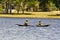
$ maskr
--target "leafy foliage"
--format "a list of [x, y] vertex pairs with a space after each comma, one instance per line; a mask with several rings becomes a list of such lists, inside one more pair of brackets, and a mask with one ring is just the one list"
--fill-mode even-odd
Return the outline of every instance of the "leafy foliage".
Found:
[[[21, 8], [22, 12], [26, 11], [30, 10], [29, 11], [33, 10], [34, 11], [39, 11], [39, 10], [42, 11], [49, 11], [56, 10], [60, 9], [60, 0], [0, 0], [0, 4], [3, 3], [9, 2], [7, 3], [10, 3], [6, 5], [10, 5], [13, 4], [13, 7], [17, 10], [18, 14]], [[5, 7], [7, 6], [5, 5], [4, 5]], [[40, 10], [40, 9], [41, 9], [42, 10]]]

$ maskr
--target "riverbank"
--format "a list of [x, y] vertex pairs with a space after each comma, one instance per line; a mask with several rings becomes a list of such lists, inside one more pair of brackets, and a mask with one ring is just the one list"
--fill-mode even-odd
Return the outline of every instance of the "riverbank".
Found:
[[[0, 18], [4, 17], [3, 18], [60, 18], [60, 11], [51, 11], [51, 12], [27, 12], [27, 13], [31, 13], [31, 15], [7, 15], [7, 14], [0, 14]], [[26, 13], [26, 12], [25, 12]]]

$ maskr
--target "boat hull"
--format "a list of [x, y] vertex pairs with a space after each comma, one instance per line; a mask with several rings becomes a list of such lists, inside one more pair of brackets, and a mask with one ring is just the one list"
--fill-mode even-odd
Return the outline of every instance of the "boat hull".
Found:
[[43, 25], [39, 26], [41, 25], [35, 25], [38, 27], [47, 27], [51, 25]]
[[[51, 25], [40, 25], [42, 26], [36, 25], [38, 27], [47, 27]], [[22, 26], [34, 26], [32, 25], [25, 25], [17, 24], [15, 25]]]

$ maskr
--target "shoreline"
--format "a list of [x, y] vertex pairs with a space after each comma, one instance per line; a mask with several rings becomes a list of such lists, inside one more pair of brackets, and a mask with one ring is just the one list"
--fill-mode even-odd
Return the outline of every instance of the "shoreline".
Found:
[[57, 16], [32, 16], [26, 15], [28, 16], [24, 15], [18, 15], [20, 16], [16, 15], [5, 15], [1, 16], [0, 14], [0, 18], [51, 18], [56, 19], [60, 19], [60, 16], [55, 17]]
[[[33, 15], [12, 15], [4, 14], [0, 14], [0, 18], [53, 18], [60, 19], [60, 11], [59, 12], [57, 11], [54, 11], [50, 12], [29, 12]], [[59, 14], [59, 16], [54, 16], [54, 15], [58, 14]], [[49, 17], [49, 15], [50, 15], [50, 16]], [[51, 17], [51, 15], [52, 15], [52, 16]]]

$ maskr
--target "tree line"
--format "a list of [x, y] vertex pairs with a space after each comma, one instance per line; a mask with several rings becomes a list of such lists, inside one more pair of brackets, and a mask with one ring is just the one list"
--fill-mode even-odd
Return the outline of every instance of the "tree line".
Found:
[[4, 9], [5, 11], [5, 13], [12, 13], [12, 9], [16, 10], [18, 14], [20, 12], [21, 10], [23, 14], [25, 10], [26, 11], [34, 11], [38, 12], [43, 11], [47, 11], [60, 10], [60, 0], [0, 0], [0, 11]]

